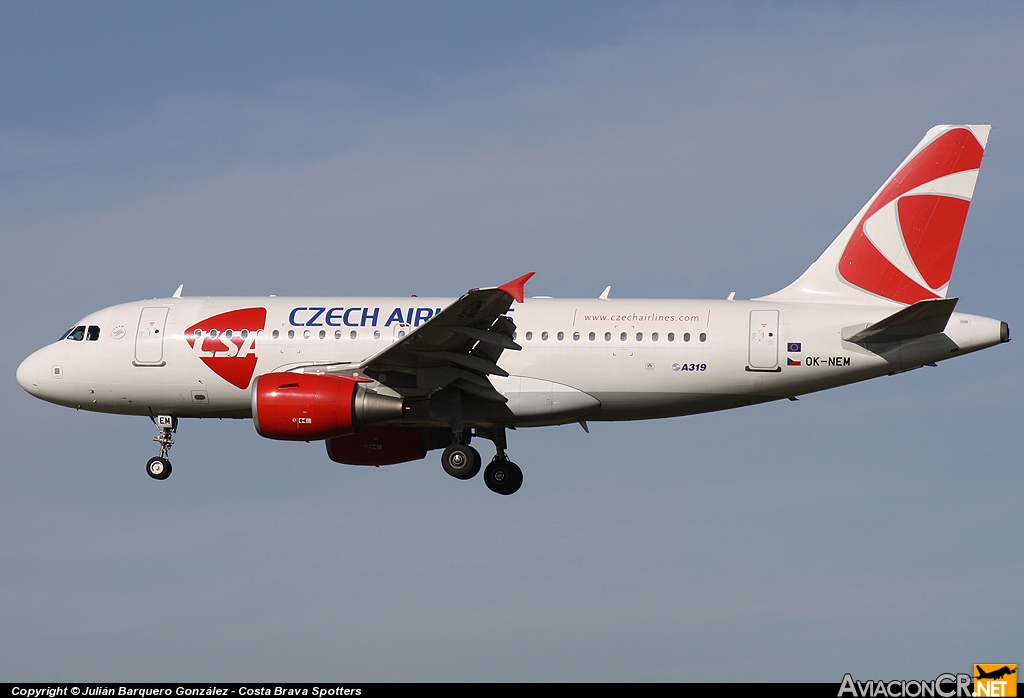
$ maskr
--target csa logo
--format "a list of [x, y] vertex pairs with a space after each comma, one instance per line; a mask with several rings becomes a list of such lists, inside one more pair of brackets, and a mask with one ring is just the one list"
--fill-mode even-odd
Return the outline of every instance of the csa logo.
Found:
[[264, 330], [267, 312], [265, 308], [247, 308], [226, 312], [200, 321], [186, 330], [186, 340], [193, 351], [216, 374], [231, 384], [241, 389], [248, 388], [257, 363], [256, 347], [257, 333]]
[[974, 664], [974, 696], [981, 697], [997, 696], [1002, 697], [1017, 696], [1017, 664]]
[[859, 221], [843, 252], [837, 269], [845, 280], [873, 294], [908, 304], [945, 295], [945, 288], [949, 281], [971, 199], [948, 194], [959, 186], [973, 186], [985, 150], [971, 131], [958, 127], [944, 133], [916, 154], [884, 187]]

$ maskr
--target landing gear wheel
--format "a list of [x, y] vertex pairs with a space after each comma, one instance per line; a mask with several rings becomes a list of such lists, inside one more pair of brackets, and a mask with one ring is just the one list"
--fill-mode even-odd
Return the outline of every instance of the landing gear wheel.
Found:
[[153, 457], [148, 462], [146, 466], [147, 475], [157, 480], [165, 480], [170, 476], [172, 469], [170, 461], [161, 457]]
[[519, 490], [523, 482], [523, 474], [520, 468], [514, 463], [505, 459], [496, 458], [484, 469], [484, 480], [487, 487], [492, 491], [502, 495], [511, 495]]
[[479, 453], [471, 446], [455, 443], [446, 448], [441, 458], [442, 466], [446, 473], [458, 479], [465, 480], [471, 479], [479, 472], [481, 465], [481, 459]]

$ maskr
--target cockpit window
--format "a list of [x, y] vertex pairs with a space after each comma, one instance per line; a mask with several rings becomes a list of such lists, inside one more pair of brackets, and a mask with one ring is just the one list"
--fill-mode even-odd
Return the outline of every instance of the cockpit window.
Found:
[[87, 332], [87, 341], [98, 341], [100, 334], [100, 328], [97, 326], [89, 326]]
[[69, 340], [76, 341], [81, 341], [85, 338], [86, 326], [79, 326], [70, 330], [66, 333], [64, 338]]

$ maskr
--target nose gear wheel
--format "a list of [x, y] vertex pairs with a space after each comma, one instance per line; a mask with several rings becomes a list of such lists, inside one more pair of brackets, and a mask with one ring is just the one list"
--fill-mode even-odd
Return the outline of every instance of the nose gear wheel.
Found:
[[160, 446], [160, 456], [154, 457], [147, 462], [146, 469], [148, 475], [157, 480], [164, 480], [170, 476], [172, 469], [171, 464], [167, 457], [170, 449], [174, 442], [172, 433], [176, 431], [177, 423], [177, 418], [169, 415], [160, 415], [150, 419], [158, 426], [159, 432], [153, 439]]
[[147, 474], [152, 478], [158, 480], [164, 480], [170, 476], [172, 469], [170, 461], [161, 457], [153, 457], [148, 462], [146, 466]]

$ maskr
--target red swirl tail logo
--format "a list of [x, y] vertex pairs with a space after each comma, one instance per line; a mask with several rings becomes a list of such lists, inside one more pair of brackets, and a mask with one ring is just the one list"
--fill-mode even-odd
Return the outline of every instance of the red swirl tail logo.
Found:
[[876, 196], [857, 225], [840, 259], [838, 270], [844, 280], [868, 292], [906, 304], [945, 296], [945, 289], [950, 279], [984, 149], [972, 132], [964, 128], [956, 128], [943, 133], [911, 158]]
[[186, 330], [186, 339], [195, 354], [214, 372], [229, 383], [241, 389], [248, 388], [257, 364], [256, 345], [257, 335], [265, 328], [266, 308], [247, 308], [227, 312], [210, 317], [195, 324]]

